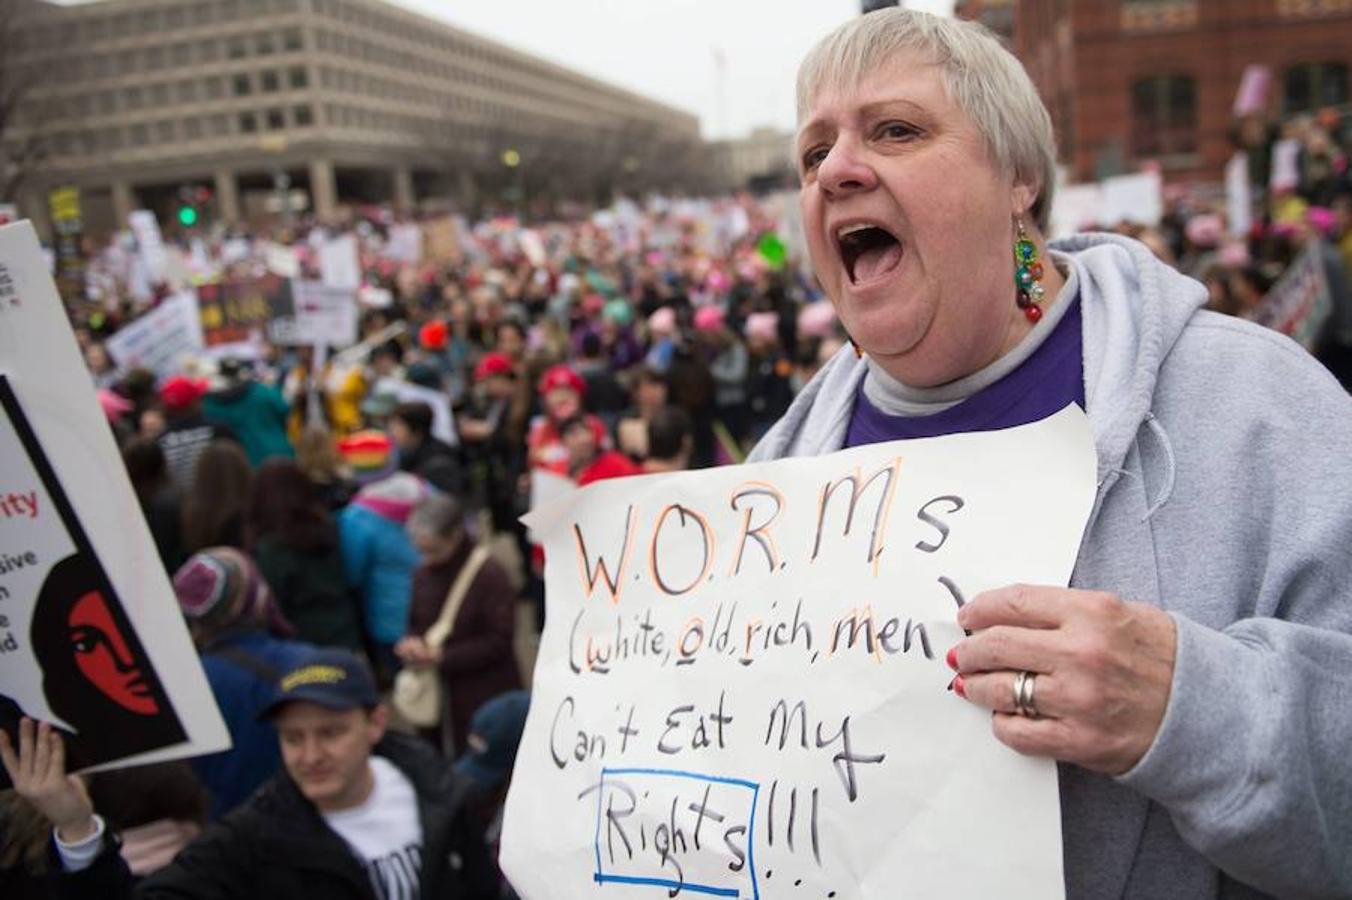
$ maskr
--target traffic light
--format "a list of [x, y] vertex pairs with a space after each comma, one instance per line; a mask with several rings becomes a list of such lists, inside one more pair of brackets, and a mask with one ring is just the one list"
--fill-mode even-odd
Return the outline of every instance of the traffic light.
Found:
[[176, 218], [180, 226], [184, 228], [193, 228], [202, 222], [206, 209], [212, 198], [212, 193], [209, 188], [200, 186], [184, 186], [178, 190], [178, 203], [176, 209]]

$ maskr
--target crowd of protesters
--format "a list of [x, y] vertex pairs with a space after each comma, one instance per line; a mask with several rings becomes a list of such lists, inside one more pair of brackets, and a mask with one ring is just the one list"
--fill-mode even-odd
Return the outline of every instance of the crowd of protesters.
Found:
[[1209, 308], [1223, 313], [1263, 321], [1264, 301], [1302, 252], [1316, 253], [1322, 263], [1328, 315], [1306, 344], [1346, 387], [1352, 384], [1352, 170], [1352, 114], [1328, 107], [1313, 114], [1293, 116], [1278, 126], [1255, 114], [1238, 119], [1232, 131], [1237, 150], [1231, 165], [1231, 197], [1204, 196], [1181, 185], [1165, 187], [1165, 213], [1157, 227], [1122, 225], [1117, 230], [1142, 240], [1163, 260], [1206, 285], [1210, 296]]
[[[473, 825], [454, 840], [490, 843], [525, 713], [532, 638], [543, 625], [542, 556], [518, 523], [540, 481], [586, 485], [596, 480], [738, 462], [846, 337], [793, 251], [791, 200], [741, 197], [714, 202], [654, 201], [642, 208], [629, 203], [573, 221], [527, 225], [508, 217], [457, 226], [453, 254], [392, 255], [393, 233], [414, 224], [376, 208], [355, 210], [338, 226], [299, 221], [245, 232], [233, 229], [170, 236], [180, 284], [147, 279], [135, 246], [121, 237], [91, 260], [88, 295], [71, 316], [142, 508], [233, 739], [233, 750], [180, 764], [94, 776], [90, 796], [135, 878], [163, 866], [213, 822], [258, 824], [271, 810], [294, 814], [284, 772], [299, 784], [284, 730], [311, 727], [272, 716], [277, 682], [321, 659], [337, 660], [350, 686], [315, 700], [337, 715], [391, 691], [401, 668], [439, 672], [447, 706], [435, 727], [367, 720], [374, 759], [384, 752], [422, 798], [433, 781], [427, 755], [454, 760], [482, 786], [478, 801], [445, 800]], [[1252, 316], [1292, 261], [1312, 243], [1320, 252], [1333, 313], [1313, 349], [1346, 384], [1351, 378], [1352, 177], [1348, 170], [1349, 130], [1335, 115], [1291, 122], [1279, 132], [1248, 122], [1239, 130], [1252, 196], [1251, 225], [1237, 234], [1221, 203], [1171, 189], [1158, 227], [1115, 225], [1208, 286], [1214, 310]], [[319, 278], [321, 246], [347, 233], [358, 238], [360, 344], [337, 355], [254, 340], [187, 361], [173, 374], [118, 367], [104, 344], [115, 331], [179, 290], [214, 279], [262, 276], [283, 247], [302, 277]], [[6, 872], [93, 871], [103, 891], [121, 876], [60, 843], [60, 855], [49, 852], [50, 823], [10, 793], [0, 801], [0, 867]], [[189, 879], [255, 859], [257, 838], [215, 834], [172, 878]], [[399, 896], [399, 879], [326, 814], [364, 864], [379, 896]], [[510, 889], [460, 872], [460, 882], [493, 897]], [[449, 421], [434, 404], [402, 392], [409, 384], [444, 399]], [[452, 599], [456, 603], [445, 640], [429, 639]], [[273, 883], [279, 890], [305, 883], [295, 872]]]

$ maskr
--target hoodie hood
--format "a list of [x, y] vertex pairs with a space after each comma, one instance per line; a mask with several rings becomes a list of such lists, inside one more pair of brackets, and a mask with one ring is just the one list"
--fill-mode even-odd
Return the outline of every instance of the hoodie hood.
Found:
[[[1208, 298], [1204, 286], [1160, 262], [1142, 243], [1124, 237], [1106, 234], [1083, 234], [1049, 244], [1059, 259], [1077, 270], [1083, 327], [1085, 394], [1098, 455], [1097, 479], [1101, 486], [1119, 471], [1141, 426], [1151, 420], [1150, 409], [1160, 367], [1190, 319]], [[856, 394], [869, 367], [847, 346], [835, 355], [804, 388], [784, 416], [753, 450], [750, 461], [833, 452], [842, 447]]]
[[1142, 424], [1151, 421], [1150, 410], [1161, 366], [1192, 317], [1207, 301], [1206, 287], [1159, 261], [1142, 243], [1118, 235], [1084, 234], [1050, 243], [1051, 250], [1060, 252], [1078, 271], [1083, 322], [1084, 370], [1087, 408], [1098, 451], [1098, 479], [1101, 484], [1110, 472], [1120, 468]]

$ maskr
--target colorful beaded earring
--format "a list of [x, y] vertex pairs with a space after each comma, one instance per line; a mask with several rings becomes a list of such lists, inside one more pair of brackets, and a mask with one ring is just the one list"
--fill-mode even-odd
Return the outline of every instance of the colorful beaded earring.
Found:
[[1021, 217], [1016, 219], [1018, 234], [1014, 242], [1015, 280], [1017, 292], [1016, 303], [1030, 322], [1037, 323], [1042, 316], [1041, 304], [1046, 293], [1041, 282], [1044, 273], [1036, 245], [1028, 236]]

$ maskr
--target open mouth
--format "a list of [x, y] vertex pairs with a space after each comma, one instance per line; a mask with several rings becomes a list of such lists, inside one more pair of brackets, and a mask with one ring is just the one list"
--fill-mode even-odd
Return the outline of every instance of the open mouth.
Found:
[[888, 273], [898, 265], [903, 255], [902, 245], [890, 232], [879, 226], [861, 223], [839, 227], [836, 231], [836, 238], [843, 263], [853, 285], [870, 281]]

